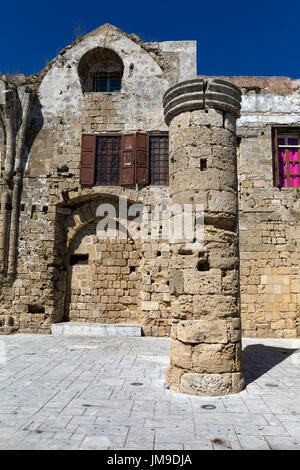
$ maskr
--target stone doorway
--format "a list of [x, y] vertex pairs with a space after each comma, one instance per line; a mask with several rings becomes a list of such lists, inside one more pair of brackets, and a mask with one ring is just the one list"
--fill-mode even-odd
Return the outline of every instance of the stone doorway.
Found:
[[140, 250], [138, 244], [130, 238], [120, 239], [109, 239], [97, 236], [97, 220], [94, 220], [80, 230], [73, 239], [70, 248], [67, 289], [64, 317], [63, 321], [82, 322], [111, 323], [121, 323], [136, 324], [140, 323]]

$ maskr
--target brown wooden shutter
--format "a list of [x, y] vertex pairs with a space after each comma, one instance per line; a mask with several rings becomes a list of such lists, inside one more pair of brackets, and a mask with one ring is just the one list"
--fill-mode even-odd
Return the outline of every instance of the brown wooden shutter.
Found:
[[136, 183], [143, 184], [148, 184], [149, 176], [149, 164], [148, 141], [148, 135], [143, 133], [137, 133], [136, 136]]
[[273, 135], [273, 158], [274, 178], [274, 186], [278, 187], [279, 185], [279, 166], [278, 147], [278, 133], [277, 129], [275, 129]]
[[95, 157], [96, 139], [96, 135], [82, 135], [81, 159], [80, 178], [80, 183], [83, 185], [94, 185], [95, 171]]
[[135, 134], [126, 134], [122, 136], [121, 166], [120, 177], [120, 184], [127, 185], [134, 184], [135, 180]]

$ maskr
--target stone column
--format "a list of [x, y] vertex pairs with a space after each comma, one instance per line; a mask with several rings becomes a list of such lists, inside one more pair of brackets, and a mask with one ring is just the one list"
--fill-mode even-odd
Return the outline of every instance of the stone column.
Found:
[[213, 396], [239, 392], [245, 387], [241, 368], [241, 338], [239, 292], [238, 200], [236, 149], [236, 119], [239, 115], [241, 94], [239, 88], [228, 82], [217, 79], [193, 79], [171, 87], [164, 95], [165, 121], [169, 125], [170, 139], [170, 204], [191, 204], [194, 219], [198, 217], [196, 204], [204, 204], [204, 242], [200, 245], [196, 239], [187, 245], [184, 241], [171, 241], [170, 287], [172, 324], [170, 356], [166, 382], [173, 390], [189, 394]]

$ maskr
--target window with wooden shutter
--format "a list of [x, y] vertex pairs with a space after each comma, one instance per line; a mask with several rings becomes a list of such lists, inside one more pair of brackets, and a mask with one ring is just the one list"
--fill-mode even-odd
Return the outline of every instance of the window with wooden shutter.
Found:
[[81, 159], [80, 178], [80, 183], [83, 185], [94, 185], [95, 175], [95, 141], [96, 139], [94, 135], [82, 135]]
[[278, 132], [276, 128], [273, 132], [273, 140], [272, 144], [273, 148], [273, 164], [274, 174], [273, 172], [274, 180], [274, 186], [278, 187], [279, 185], [279, 177], [278, 158], [278, 147], [277, 143], [278, 139]]
[[136, 173], [136, 183], [141, 184], [148, 184], [149, 176], [149, 164], [148, 141], [148, 135], [144, 133], [137, 133], [135, 141], [135, 151]]
[[155, 185], [169, 185], [169, 139], [167, 134], [161, 135], [151, 135], [149, 139], [150, 168], [150, 184]]
[[120, 185], [120, 171], [121, 151], [121, 147], [122, 137], [119, 135], [104, 135], [96, 137], [96, 172], [95, 185]]
[[136, 184], [169, 185], [169, 161], [168, 138], [168, 134], [154, 135], [149, 135], [146, 133], [138, 132], [138, 133], [119, 135], [82, 135], [82, 142], [80, 180], [82, 185], [129, 185]]
[[122, 136], [122, 147], [121, 160], [120, 183], [126, 185], [135, 184], [135, 134], [127, 134]]
[[300, 128], [280, 128], [274, 130], [273, 157], [274, 155], [274, 185], [280, 187], [300, 187]]

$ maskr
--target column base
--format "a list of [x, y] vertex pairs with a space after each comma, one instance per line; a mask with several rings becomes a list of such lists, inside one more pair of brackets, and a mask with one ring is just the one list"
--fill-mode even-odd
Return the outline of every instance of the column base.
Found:
[[175, 366], [169, 365], [167, 371], [167, 385], [169, 385], [171, 390], [181, 393], [202, 396], [218, 396], [237, 393], [241, 392], [245, 388], [245, 384], [243, 376], [241, 372], [214, 374], [188, 372]]

